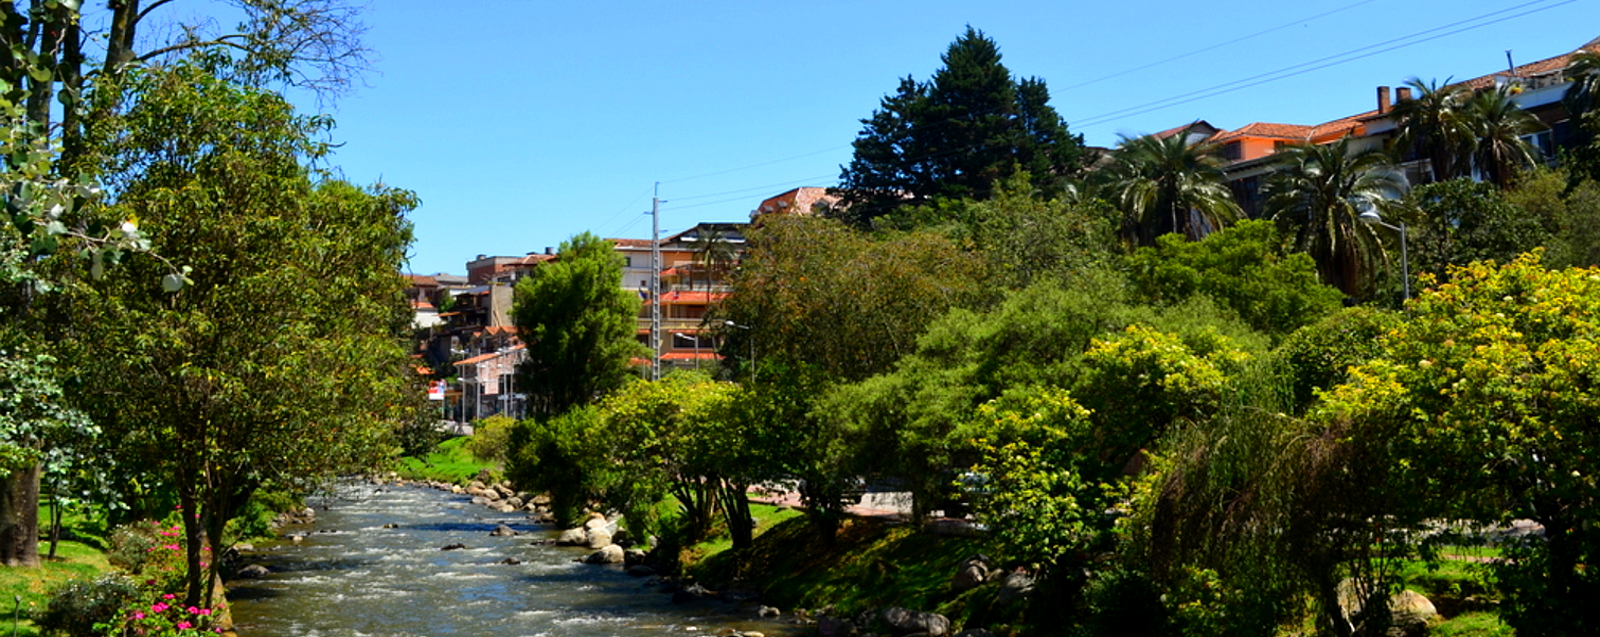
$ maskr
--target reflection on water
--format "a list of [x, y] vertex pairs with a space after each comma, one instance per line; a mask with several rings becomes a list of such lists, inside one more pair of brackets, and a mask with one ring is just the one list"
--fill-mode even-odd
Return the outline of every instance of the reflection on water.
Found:
[[[264, 579], [233, 582], [229, 596], [241, 637], [461, 637], [689, 635], [712, 634], [725, 627], [780, 636], [792, 627], [755, 620], [755, 609], [716, 602], [676, 605], [644, 580], [625, 575], [620, 567], [576, 564], [584, 550], [533, 544], [536, 539], [554, 539], [558, 529], [530, 524], [517, 514], [500, 514], [469, 503], [467, 497], [432, 490], [351, 485], [333, 497], [314, 502], [319, 516], [302, 543], [264, 546], [246, 561], [264, 564], [274, 572]], [[506, 524], [524, 534], [514, 537], [489, 537], [497, 524]], [[462, 543], [465, 549], [442, 551], [440, 547]], [[521, 564], [502, 564], [511, 557]]]

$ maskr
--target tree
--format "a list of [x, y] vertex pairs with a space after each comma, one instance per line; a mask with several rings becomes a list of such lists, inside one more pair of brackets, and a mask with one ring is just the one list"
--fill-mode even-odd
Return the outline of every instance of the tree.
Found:
[[1421, 220], [1413, 237], [1411, 257], [1414, 271], [1433, 273], [1437, 277], [1449, 277], [1450, 265], [1465, 265], [1474, 261], [1491, 260], [1507, 263], [1523, 253], [1554, 242], [1559, 225], [1556, 215], [1562, 211], [1546, 210], [1548, 217], [1509, 203], [1504, 192], [1490, 184], [1462, 178], [1423, 185], [1415, 189], [1408, 201], [1416, 209]]
[[[330, 96], [347, 87], [366, 66], [355, 10], [339, 0], [240, 0], [235, 3], [247, 16], [236, 33], [211, 30], [205, 17], [179, 22], [170, 12], [183, 4], [170, 0], [109, 2], [103, 11], [83, 10], [81, 1], [26, 0], [0, 3], [0, 106], [4, 111], [5, 185], [9, 215], [0, 216], [0, 231], [7, 243], [0, 256], [9, 319], [39, 325], [34, 303], [44, 299], [59, 273], [47, 275], [36, 270], [50, 254], [83, 255], [96, 277], [128, 252], [142, 252], [147, 247], [135, 222], [106, 218], [95, 212], [101, 151], [119, 131], [114, 123], [131, 80], [127, 73], [141, 65], [202, 55], [211, 68], [245, 81], [279, 81], [320, 90]], [[27, 485], [36, 471], [13, 472], [0, 486], [8, 492], [37, 494], [37, 484]], [[143, 27], [152, 22], [170, 28], [171, 38], [154, 37]], [[171, 266], [163, 275], [172, 289], [182, 284], [182, 274]], [[30, 510], [37, 504], [24, 497], [17, 506]], [[16, 252], [12, 240], [20, 240], [25, 249]]]
[[654, 355], [634, 339], [640, 302], [636, 294], [620, 287], [622, 260], [611, 243], [584, 232], [562, 243], [556, 259], [535, 269], [532, 275], [518, 282], [513, 295], [512, 318], [527, 349], [527, 360], [517, 368], [517, 387], [528, 396], [530, 412], [538, 419], [552, 417], [593, 401], [622, 385], [630, 376], [632, 359]]
[[752, 352], [763, 361], [813, 365], [840, 380], [857, 380], [888, 369], [899, 357], [913, 350], [917, 337], [931, 320], [950, 309], [983, 300], [982, 261], [935, 232], [892, 233], [880, 239], [853, 231], [838, 221], [821, 217], [773, 216], [752, 230], [742, 266], [732, 279], [733, 290], [715, 310], [713, 326], [729, 320], [752, 329], [722, 328], [724, 357], [742, 361]]
[[1326, 406], [1315, 416], [1324, 422], [1349, 423], [1349, 443], [1382, 449], [1392, 456], [1380, 464], [1392, 468], [1388, 490], [1422, 508], [1413, 518], [1461, 520], [1485, 525], [1526, 518], [1544, 525], [1543, 541], [1507, 545], [1510, 559], [1499, 568], [1498, 580], [1507, 590], [1501, 616], [1521, 634], [1583, 634], [1600, 624], [1594, 605], [1582, 603], [1600, 593], [1600, 575], [1587, 567], [1599, 556], [1600, 488], [1594, 479], [1600, 434], [1593, 425], [1599, 413], [1600, 359], [1594, 344], [1600, 337], [1600, 273], [1593, 269], [1547, 270], [1534, 252], [1503, 266], [1480, 262], [1451, 270], [1447, 284], [1424, 279], [1427, 289], [1407, 306], [1407, 317], [1382, 339], [1383, 355], [1351, 371], [1352, 382], [1326, 394]]
[[1124, 137], [1111, 155], [1111, 163], [1100, 175], [1101, 185], [1108, 199], [1123, 213], [1122, 234], [1128, 242], [1144, 246], [1154, 245], [1156, 237], [1176, 232], [1191, 240], [1197, 240], [1235, 220], [1239, 214], [1239, 208], [1225, 182], [1217, 146], [1209, 142], [1189, 143], [1187, 130], [1164, 137], [1152, 136]]
[[411, 329], [398, 271], [412, 235], [404, 215], [415, 203], [410, 193], [382, 187], [362, 189], [338, 181], [314, 181], [300, 161], [319, 156], [324, 148], [310, 138], [325, 129], [325, 119], [300, 117], [277, 95], [230, 85], [195, 67], [181, 66], [139, 77], [135, 102], [125, 117], [126, 130], [146, 132], [120, 137], [112, 156], [147, 166], [118, 196], [113, 212], [146, 223], [154, 249], [191, 267], [188, 284], [173, 294], [153, 284], [167, 266], [152, 258], [131, 259], [72, 305], [85, 375], [80, 401], [106, 430], [110, 449], [178, 493], [188, 546], [187, 604], [210, 603], [219, 561], [203, 556], [223, 551], [224, 528], [258, 486], [268, 482], [299, 485], [374, 466], [391, 452], [390, 431], [405, 418], [416, 392], [404, 341]]
[[1467, 122], [1475, 142], [1474, 162], [1485, 180], [1503, 189], [1508, 187], [1516, 175], [1537, 163], [1539, 153], [1524, 137], [1546, 128], [1539, 119], [1515, 103], [1509, 90], [1503, 86], [1478, 92], [1467, 105]]
[[912, 213], [921, 220], [918, 224], [945, 230], [987, 262], [992, 282], [1011, 289], [1020, 289], [1046, 279], [1067, 277], [1076, 271], [1109, 261], [1116, 244], [1114, 225], [1115, 211], [1101, 201], [1072, 202], [1062, 198], [1043, 199], [1034, 190], [1031, 174], [1020, 172], [997, 182], [993, 197], [986, 200], [946, 200]]
[[944, 64], [927, 83], [905, 77], [894, 94], [886, 96], [870, 118], [862, 120], [863, 128], [853, 145], [855, 150], [851, 163], [842, 170], [839, 189], [844, 196], [844, 217], [859, 227], [869, 227], [875, 219], [904, 206], [925, 205], [939, 198], [989, 198], [995, 181], [1025, 170], [1034, 177], [1035, 187], [1053, 191], [1060, 178], [1076, 169], [1082, 150], [1081, 136], [1072, 135], [1050, 105], [1046, 83], [1036, 78], [1015, 80], [1004, 65], [996, 42], [970, 26], [941, 57]]
[[1128, 258], [1130, 278], [1141, 297], [1163, 305], [1177, 305], [1199, 293], [1234, 311], [1253, 330], [1279, 338], [1338, 309], [1342, 294], [1317, 280], [1316, 265], [1306, 253], [1280, 254], [1278, 234], [1271, 222], [1246, 220], [1197, 242], [1185, 241], [1177, 235], [1160, 236], [1155, 247], [1140, 248]]
[[1395, 151], [1401, 160], [1408, 159], [1407, 155], [1413, 153], [1427, 159], [1431, 172], [1431, 181], [1441, 181], [1467, 175], [1470, 170], [1470, 159], [1473, 146], [1472, 133], [1463, 112], [1471, 94], [1462, 85], [1450, 85], [1448, 77], [1442, 87], [1436, 80], [1426, 83], [1418, 78], [1411, 78], [1405, 83], [1417, 93], [1413, 99], [1399, 101], [1391, 111], [1399, 130]]
[[1265, 207], [1267, 213], [1284, 228], [1292, 231], [1294, 248], [1312, 256], [1323, 281], [1338, 288], [1348, 296], [1360, 298], [1368, 291], [1377, 263], [1388, 260], [1374, 229], [1357, 218], [1362, 212], [1382, 210], [1389, 202], [1402, 196], [1407, 188], [1406, 179], [1381, 151], [1373, 150], [1351, 153], [1347, 136], [1332, 144], [1290, 146], [1279, 152], [1278, 168], [1268, 180]]

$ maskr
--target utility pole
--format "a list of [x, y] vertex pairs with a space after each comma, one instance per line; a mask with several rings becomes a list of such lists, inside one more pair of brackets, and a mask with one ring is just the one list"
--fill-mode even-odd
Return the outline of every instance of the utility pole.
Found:
[[660, 380], [660, 349], [661, 301], [659, 278], [661, 266], [659, 227], [659, 182], [656, 182], [652, 205], [652, 251], [650, 285], [651, 317], [651, 324], [649, 337], [651, 354], [651, 381]]

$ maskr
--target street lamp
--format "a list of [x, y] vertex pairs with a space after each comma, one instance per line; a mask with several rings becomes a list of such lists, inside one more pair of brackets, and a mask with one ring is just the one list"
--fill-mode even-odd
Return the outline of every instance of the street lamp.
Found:
[[1407, 248], [1407, 233], [1405, 224], [1402, 222], [1397, 226], [1384, 222], [1378, 212], [1369, 207], [1358, 215], [1358, 219], [1370, 225], [1377, 225], [1398, 231], [1400, 238], [1402, 257], [1403, 296], [1405, 300], [1410, 300], [1409, 275]]
[[756, 378], [756, 372], [754, 352], [754, 340], [752, 327], [738, 324], [732, 320], [724, 320], [725, 325], [731, 327], [749, 332], [747, 336], [749, 340], [749, 350], [750, 348], [749, 360], [751, 379], [753, 385]]

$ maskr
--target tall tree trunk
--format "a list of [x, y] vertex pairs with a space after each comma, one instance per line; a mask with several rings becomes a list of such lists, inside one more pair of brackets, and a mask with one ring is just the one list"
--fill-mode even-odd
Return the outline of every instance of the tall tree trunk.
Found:
[[747, 494], [747, 485], [724, 482], [722, 491], [723, 509], [728, 526], [733, 548], [738, 549], [750, 548], [753, 544], [753, 533], [754, 521], [750, 509]]
[[40, 558], [38, 550], [38, 503], [42, 465], [35, 464], [29, 467], [12, 471], [8, 477], [0, 481], [0, 562], [9, 567], [40, 567]]

